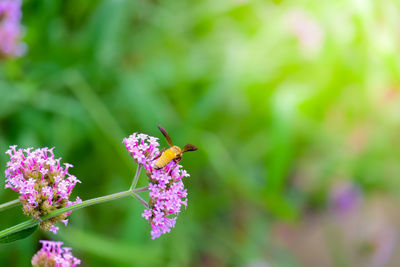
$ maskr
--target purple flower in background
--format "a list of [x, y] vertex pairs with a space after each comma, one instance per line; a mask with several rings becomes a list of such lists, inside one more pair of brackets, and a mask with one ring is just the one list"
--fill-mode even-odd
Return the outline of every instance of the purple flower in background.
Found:
[[33, 257], [31, 261], [32, 265], [38, 267], [46, 267], [50, 266], [59, 267], [73, 267], [78, 265], [82, 262], [78, 258], [74, 257], [70, 251], [72, 249], [67, 247], [62, 247], [63, 242], [57, 241], [53, 241], [41, 240], [40, 243], [42, 243], [42, 247]]
[[[61, 158], [57, 159], [54, 158], [53, 148], [40, 148], [32, 151], [33, 148], [22, 149], [15, 146], [10, 146], [10, 149], [5, 153], [10, 156], [10, 160], [7, 164], [7, 169], [5, 170], [6, 182], [5, 188], [10, 188], [20, 193], [20, 201], [23, 206], [23, 212], [27, 215], [37, 219], [55, 210], [81, 202], [79, 196], [74, 202], [69, 200], [69, 197], [76, 184], [81, 182], [74, 176], [68, 173], [68, 169], [73, 166], [64, 162], [65, 167], [61, 165]], [[49, 230], [55, 233], [59, 229], [53, 225], [58, 221], [62, 221], [66, 225], [66, 217], [72, 212], [67, 212], [40, 223], [41, 228], [47, 231]]]
[[150, 180], [149, 187], [149, 198], [148, 207], [141, 216], [148, 220], [152, 228], [151, 233], [152, 239], [158, 238], [163, 234], [168, 233], [175, 225], [177, 216], [180, 212], [182, 205], [187, 206], [187, 192], [181, 179], [190, 175], [185, 170], [181, 169], [182, 166], [172, 161], [163, 168], [155, 171], [154, 164], [160, 154], [158, 139], [154, 137], [143, 134], [134, 133], [128, 138], [124, 138], [124, 142], [128, 150], [137, 163], [143, 165], [147, 171], [146, 173]]
[[0, 0], [0, 57], [6, 57], [21, 56], [25, 53], [26, 49], [26, 45], [19, 42], [21, 34], [21, 28], [20, 21], [22, 16], [21, 7], [21, 0]]
[[360, 205], [362, 197], [360, 190], [354, 185], [350, 183], [341, 183], [333, 188], [331, 192], [331, 200], [333, 211], [338, 214], [345, 214], [352, 211]]

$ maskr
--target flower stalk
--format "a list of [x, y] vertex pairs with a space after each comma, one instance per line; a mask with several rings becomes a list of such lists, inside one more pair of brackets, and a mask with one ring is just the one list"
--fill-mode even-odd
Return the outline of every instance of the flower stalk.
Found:
[[140, 174], [142, 166], [141, 164], [138, 164], [136, 172], [130, 188], [130, 190], [134, 190], [136, 187]]
[[0, 238], [19, 231], [30, 228], [36, 225], [41, 221], [47, 220], [66, 212], [75, 210], [93, 205], [121, 198], [129, 196], [134, 196], [138, 192], [148, 191], [148, 187], [144, 187], [136, 189], [124, 191], [112, 194], [91, 199], [66, 207], [56, 210], [42, 217], [38, 220], [31, 219], [11, 227], [4, 230], [0, 231]]
[[0, 212], [13, 207], [20, 205], [20, 200], [18, 199], [17, 199], [1, 204], [0, 205]]

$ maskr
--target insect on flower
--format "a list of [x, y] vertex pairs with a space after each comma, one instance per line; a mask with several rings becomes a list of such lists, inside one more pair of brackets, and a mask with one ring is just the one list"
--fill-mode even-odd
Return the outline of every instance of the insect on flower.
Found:
[[194, 145], [190, 144], [186, 144], [181, 150], [178, 146], [173, 145], [172, 141], [168, 133], [162, 126], [158, 125], [159, 129], [166, 139], [168, 144], [170, 145], [170, 148], [166, 149], [162, 149], [160, 153], [161, 155], [157, 160], [154, 165], [155, 169], [157, 170], [162, 168], [166, 166], [169, 162], [173, 161], [177, 163], [181, 160], [182, 156], [182, 153], [189, 151], [196, 151], [198, 148]]

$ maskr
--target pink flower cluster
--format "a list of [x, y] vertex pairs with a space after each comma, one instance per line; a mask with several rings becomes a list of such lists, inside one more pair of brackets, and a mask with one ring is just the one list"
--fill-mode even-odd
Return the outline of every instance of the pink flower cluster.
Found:
[[153, 239], [160, 237], [161, 235], [169, 232], [175, 225], [177, 216], [180, 212], [182, 204], [187, 208], [187, 192], [181, 179], [190, 175], [185, 170], [181, 169], [182, 166], [172, 161], [160, 170], [154, 170], [149, 174], [150, 182], [149, 186], [150, 192], [149, 208], [145, 210], [142, 216], [148, 220], [152, 227], [151, 235]]
[[21, 33], [21, 28], [20, 21], [22, 16], [21, 9], [22, 0], [0, 0], [0, 56], [21, 56], [25, 53], [26, 47], [24, 43], [20, 43], [19, 41]]
[[124, 138], [123, 141], [127, 149], [136, 162], [143, 165], [147, 168], [151, 165], [152, 161], [159, 153], [159, 148], [158, 150], [159, 143], [157, 142], [158, 138], [154, 137], [142, 133], [140, 134], [134, 133], [127, 138]]
[[146, 173], [150, 180], [149, 187], [149, 208], [145, 210], [142, 216], [150, 222], [152, 228], [151, 233], [152, 239], [158, 238], [163, 234], [168, 233], [175, 225], [177, 216], [180, 212], [182, 205], [187, 206], [187, 192], [181, 179], [190, 175], [185, 170], [181, 169], [182, 166], [172, 161], [163, 168], [156, 170], [153, 167], [160, 153], [158, 149], [159, 144], [157, 138], [143, 134], [138, 134], [134, 133], [128, 138], [124, 140], [126, 147], [136, 162], [143, 165], [147, 172]]
[[59, 267], [73, 267], [78, 265], [82, 262], [78, 258], [74, 257], [70, 251], [72, 249], [67, 247], [62, 247], [63, 242], [57, 241], [53, 241], [41, 240], [42, 247], [33, 257], [31, 261], [32, 265], [38, 267], [46, 267], [50, 266]]
[[[10, 160], [7, 164], [7, 169], [5, 170], [6, 182], [5, 188], [10, 188], [20, 193], [20, 201], [23, 206], [23, 210], [26, 215], [31, 216], [35, 219], [39, 219], [43, 216], [55, 210], [81, 202], [79, 197], [73, 202], [68, 199], [76, 183], [81, 183], [76, 177], [68, 173], [71, 164], [65, 163], [65, 168], [61, 164], [61, 158], [55, 159], [54, 157], [53, 148], [40, 148], [32, 151], [33, 148], [22, 149], [15, 146], [10, 146], [6, 153], [10, 156]], [[61, 221], [66, 225], [68, 221], [66, 218], [71, 212], [67, 212], [40, 223], [41, 228], [45, 230], [50, 230], [55, 233], [59, 228], [54, 226], [57, 221]]]

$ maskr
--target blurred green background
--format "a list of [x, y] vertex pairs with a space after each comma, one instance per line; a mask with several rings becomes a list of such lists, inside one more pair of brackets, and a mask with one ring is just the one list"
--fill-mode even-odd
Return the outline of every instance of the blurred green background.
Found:
[[[73, 195], [86, 199], [125, 190], [129, 187], [135, 168], [121, 140], [134, 132], [143, 132], [160, 138], [162, 146], [166, 144], [157, 128], [158, 123], [166, 127], [176, 145], [197, 144], [199, 151], [183, 155], [182, 165], [192, 176], [184, 181], [189, 193], [188, 208], [181, 213], [172, 232], [156, 240], [150, 238], [150, 227], [141, 216], [143, 208], [137, 200], [126, 198], [72, 212], [69, 227], [62, 227], [58, 236], [40, 231], [26, 239], [0, 247], [0, 266], [29, 266], [30, 260], [39, 247], [38, 239], [62, 240], [82, 262], [82, 266], [247, 266], [251, 267], [296, 266], [400, 266], [400, 249], [398, 245], [400, 172], [400, 4], [396, 1], [316, 1], [206, 0], [194, 1], [172, 0], [24, 0], [23, 7], [24, 42], [29, 46], [26, 56], [0, 61], [0, 151], [6, 151], [9, 145], [17, 144], [22, 147], [56, 147], [55, 155], [74, 165], [72, 172], [83, 182], [74, 188]], [[18, 207], [1, 214], [0, 227], [5, 228], [27, 219]], [[11, 190], [0, 189], [0, 202], [16, 199], [17, 194]], [[8, 155], [0, 152], [0, 170], [3, 174]], [[341, 188], [353, 188], [356, 194], [341, 194]], [[139, 185], [146, 185], [146, 179], [143, 174]]]

